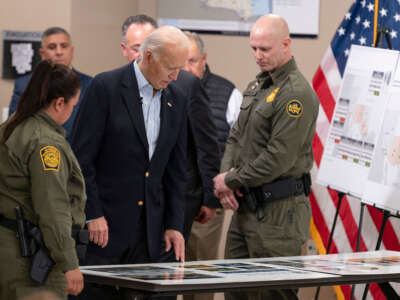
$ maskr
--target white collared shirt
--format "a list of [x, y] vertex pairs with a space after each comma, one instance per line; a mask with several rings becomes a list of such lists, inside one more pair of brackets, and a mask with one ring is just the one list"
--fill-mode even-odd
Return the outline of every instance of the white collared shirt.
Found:
[[152, 86], [146, 79], [140, 70], [136, 61], [133, 62], [134, 70], [138, 84], [139, 92], [141, 98], [142, 108], [146, 132], [147, 139], [149, 147], [149, 159], [151, 159], [156, 147], [160, 129], [160, 118], [161, 100], [162, 90], [158, 90], [153, 97], [153, 92], [154, 90]]

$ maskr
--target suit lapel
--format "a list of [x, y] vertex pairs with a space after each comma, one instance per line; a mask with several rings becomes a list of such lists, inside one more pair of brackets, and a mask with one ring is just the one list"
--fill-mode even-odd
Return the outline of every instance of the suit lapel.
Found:
[[121, 91], [122, 98], [128, 110], [131, 119], [133, 124], [139, 135], [141, 141], [148, 154], [149, 148], [145, 128], [144, 120], [141, 101], [137, 81], [132, 63], [131, 65], [130, 63], [126, 70], [122, 84], [122, 93]]

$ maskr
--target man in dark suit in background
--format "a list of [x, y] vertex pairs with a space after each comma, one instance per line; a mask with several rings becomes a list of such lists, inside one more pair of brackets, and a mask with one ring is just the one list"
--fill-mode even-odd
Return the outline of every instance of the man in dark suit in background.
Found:
[[[213, 194], [213, 174], [218, 174], [219, 162], [219, 150], [217, 140], [217, 131], [213, 120], [208, 97], [198, 78], [188, 72], [181, 70], [175, 85], [179, 87], [187, 97], [188, 133], [188, 141], [187, 150], [188, 162], [187, 166], [188, 174], [186, 197], [185, 216], [184, 235], [186, 242], [189, 238], [191, 229], [194, 219], [204, 224], [215, 217], [216, 208], [220, 207], [219, 201]], [[157, 24], [154, 19], [146, 15], [138, 15], [128, 17], [122, 26], [122, 42], [121, 44], [122, 54], [131, 62], [138, 58], [140, 54], [137, 50], [147, 36], [157, 28]]]
[[[66, 65], [66, 66], [70, 67], [73, 59], [74, 48], [72, 44], [70, 34], [65, 29], [58, 27], [50, 27], [43, 32], [40, 53], [42, 59], [48, 59], [54, 63]], [[67, 139], [70, 140], [70, 134], [72, 131], [73, 124], [83, 96], [92, 78], [89, 76], [79, 72], [74, 69], [73, 70], [78, 76], [81, 82], [81, 92], [79, 102], [75, 107], [70, 117], [63, 126], [67, 132]], [[19, 98], [25, 89], [30, 79], [31, 74], [16, 78], [13, 93], [9, 107], [9, 116], [15, 112]]]
[[[186, 168], [186, 101], [181, 91], [171, 82], [177, 78], [179, 71], [185, 64], [188, 52], [188, 39], [179, 29], [169, 26], [159, 28], [146, 38], [141, 47], [141, 57], [133, 63], [117, 69], [97, 75], [90, 84], [79, 112], [73, 135], [72, 145], [85, 177], [87, 192], [87, 200], [86, 211], [91, 243], [88, 248], [87, 265], [98, 265], [155, 262], [160, 261], [160, 253], [173, 250], [176, 260], [184, 261], [184, 240], [182, 234], [184, 219]], [[82, 295], [82, 299], [112, 299], [119, 296], [116, 290], [112, 288], [88, 286]]]

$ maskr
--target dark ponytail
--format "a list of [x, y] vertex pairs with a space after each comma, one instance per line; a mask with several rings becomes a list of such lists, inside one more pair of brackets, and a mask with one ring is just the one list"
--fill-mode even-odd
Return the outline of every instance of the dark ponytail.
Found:
[[60, 64], [54, 64], [48, 60], [44, 60], [37, 65], [27, 86], [19, 99], [16, 111], [6, 123], [3, 135], [3, 143], [7, 140], [17, 126], [25, 120], [36, 113], [40, 110], [49, 106], [54, 99], [61, 97], [63, 97], [66, 104], [77, 93], [80, 88], [80, 82], [78, 77], [70, 68]]

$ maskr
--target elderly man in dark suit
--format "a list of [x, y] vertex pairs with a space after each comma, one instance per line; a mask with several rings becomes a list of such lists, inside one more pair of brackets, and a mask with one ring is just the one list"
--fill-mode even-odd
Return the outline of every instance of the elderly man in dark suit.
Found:
[[[91, 243], [88, 250], [87, 265], [156, 262], [160, 260], [161, 249], [168, 252], [173, 250], [175, 259], [184, 261], [184, 240], [182, 234], [184, 218], [186, 163], [186, 115], [184, 94], [170, 81], [176, 80], [179, 71], [185, 64], [188, 52], [188, 41], [185, 35], [177, 28], [166, 26], [152, 32], [141, 46], [141, 58], [121, 68], [100, 74], [95, 77], [88, 89], [78, 115], [77, 123], [74, 129], [72, 147], [75, 152], [85, 177], [88, 195], [86, 210]], [[83, 293], [82, 299], [111, 299], [117, 291], [110, 288], [99, 289], [92, 286]]]
[[[195, 76], [188, 72], [181, 70], [175, 83], [184, 93], [187, 99], [188, 131], [188, 140], [187, 151], [188, 159], [187, 168], [188, 172], [187, 181], [185, 214], [184, 235], [186, 242], [188, 241], [194, 219], [202, 224], [206, 223], [215, 217], [216, 208], [220, 207], [219, 200], [213, 195], [213, 178], [218, 171], [220, 161], [219, 156], [220, 155], [217, 140], [217, 130], [213, 121], [212, 114], [208, 97], [199, 79]], [[121, 45], [122, 53], [130, 63], [140, 56], [138, 49], [146, 37], [157, 28], [157, 24], [154, 19], [146, 15], [135, 15], [127, 18], [122, 26], [122, 41]]]
[[[50, 27], [43, 32], [40, 53], [42, 60], [48, 59], [54, 63], [62, 64], [70, 67], [73, 59], [74, 48], [71, 42], [70, 34], [64, 29], [60, 27]], [[79, 102], [75, 107], [69, 119], [63, 125], [67, 132], [67, 139], [70, 140], [70, 134], [72, 130], [73, 124], [83, 96], [92, 78], [85, 74], [79, 72], [73, 68], [73, 70], [78, 76], [81, 82], [81, 92]], [[25, 89], [30, 79], [31, 74], [16, 78], [13, 93], [9, 107], [9, 116], [16, 111], [19, 98]]]

